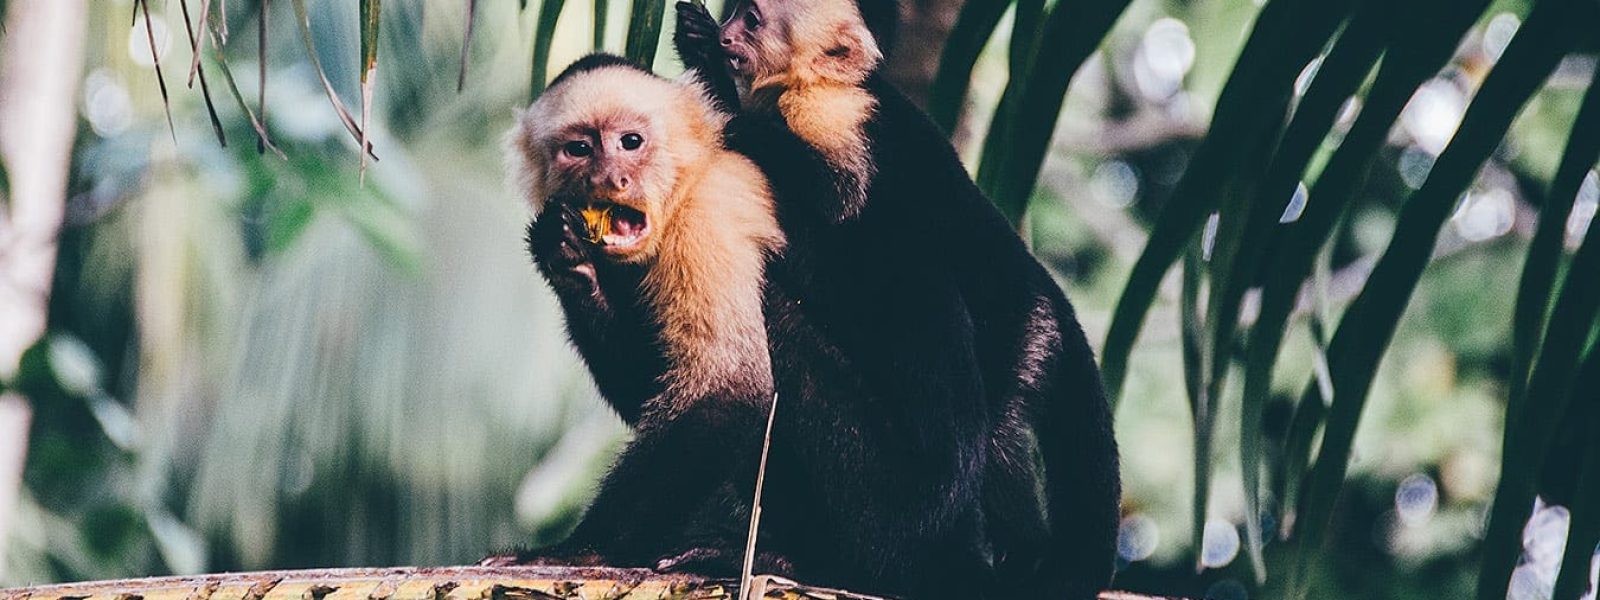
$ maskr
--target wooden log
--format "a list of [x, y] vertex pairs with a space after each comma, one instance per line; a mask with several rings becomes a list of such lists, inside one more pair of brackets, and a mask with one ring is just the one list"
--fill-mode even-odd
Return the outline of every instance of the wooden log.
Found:
[[[731, 600], [737, 597], [737, 581], [676, 574], [662, 574], [646, 569], [630, 569], [575, 567], [403, 567], [249, 572], [72, 583], [0, 590], [0, 600]], [[753, 581], [760, 598], [775, 600], [884, 600], [876, 597], [811, 586], [763, 575]], [[1100, 600], [1162, 600], [1120, 592], [1105, 592]]]

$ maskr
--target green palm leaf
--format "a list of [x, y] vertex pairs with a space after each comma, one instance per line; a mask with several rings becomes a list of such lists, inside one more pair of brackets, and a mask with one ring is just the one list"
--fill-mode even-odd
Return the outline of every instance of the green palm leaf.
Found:
[[[1355, 430], [1378, 365], [1435, 246], [1440, 227], [1504, 135], [1514, 117], [1538, 89], [1579, 36], [1583, 15], [1573, 10], [1574, 3], [1595, 8], [1582, 1], [1555, 0], [1538, 4], [1470, 105], [1456, 135], [1440, 157], [1422, 188], [1412, 195], [1400, 213], [1394, 236], [1374, 269], [1365, 288], [1347, 310], [1328, 347], [1334, 392], [1321, 447], [1300, 505], [1297, 535], [1300, 539], [1295, 581], [1299, 580], [1309, 555], [1319, 547], [1347, 468]], [[1307, 402], [1319, 401], [1320, 392], [1313, 386], [1304, 394]]]

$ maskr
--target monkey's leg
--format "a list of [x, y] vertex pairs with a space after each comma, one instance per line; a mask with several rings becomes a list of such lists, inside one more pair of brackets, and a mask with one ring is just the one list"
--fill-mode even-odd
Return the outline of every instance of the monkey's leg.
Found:
[[600, 493], [563, 548], [591, 550], [621, 566], [654, 566], [660, 558], [682, 549], [681, 535], [685, 521], [725, 482], [732, 480], [758, 459], [768, 399], [755, 400], [714, 395], [697, 400], [677, 415], [646, 415], [634, 439], [602, 482]]

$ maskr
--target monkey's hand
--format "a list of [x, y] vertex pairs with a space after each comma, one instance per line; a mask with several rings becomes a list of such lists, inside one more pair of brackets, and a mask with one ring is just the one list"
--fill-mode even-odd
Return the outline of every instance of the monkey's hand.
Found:
[[582, 215], [569, 203], [552, 199], [529, 227], [528, 236], [529, 250], [541, 272], [556, 290], [558, 294], [580, 298], [602, 298], [596, 268], [585, 240], [577, 233], [584, 230]]
[[680, 0], [675, 4], [677, 19], [673, 41], [680, 60], [687, 69], [704, 70], [708, 67], [722, 67], [723, 54], [720, 47], [720, 26], [705, 6], [686, 0]]
[[738, 113], [739, 108], [738, 89], [728, 68], [725, 54], [720, 46], [721, 27], [705, 6], [686, 0], [679, 0], [675, 6], [677, 15], [676, 28], [673, 39], [675, 49], [686, 70], [696, 72], [707, 88], [713, 101], [720, 111], [730, 114]]
[[[680, 573], [684, 572], [717, 577], [738, 577], [743, 569], [743, 548], [695, 547], [674, 556], [661, 559], [655, 567], [656, 571], [664, 573]], [[787, 557], [774, 553], [759, 550], [753, 562], [753, 569], [756, 573], [794, 579], [794, 566]]]

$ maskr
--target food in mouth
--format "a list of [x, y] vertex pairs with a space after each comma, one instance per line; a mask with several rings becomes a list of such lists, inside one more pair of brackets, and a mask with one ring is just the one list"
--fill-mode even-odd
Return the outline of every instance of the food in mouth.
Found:
[[593, 244], [621, 249], [630, 247], [638, 243], [648, 231], [648, 220], [642, 211], [618, 204], [602, 202], [592, 202], [578, 209], [585, 223], [587, 238]]

